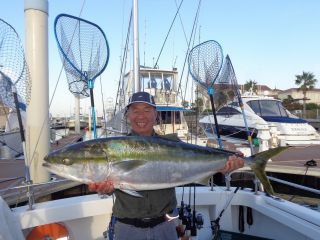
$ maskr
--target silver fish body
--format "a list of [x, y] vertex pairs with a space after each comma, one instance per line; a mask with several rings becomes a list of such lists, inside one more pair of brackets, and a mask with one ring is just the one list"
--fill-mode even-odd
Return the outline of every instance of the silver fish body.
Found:
[[[224, 167], [227, 159], [235, 153], [219, 149], [203, 147], [178, 141], [168, 140], [158, 137], [125, 136], [127, 137], [116, 137], [96, 139], [79, 143], [73, 145], [51, 153], [46, 157], [44, 165], [50, 171], [65, 178], [86, 183], [99, 182], [108, 180], [112, 181], [115, 188], [126, 190], [132, 190], [136, 191], [168, 188], [201, 181], [209, 177]], [[272, 188], [265, 175], [264, 170], [265, 165], [268, 159], [284, 149], [275, 149], [264, 152], [264, 156], [254, 156], [245, 159], [255, 172], [264, 179], [260, 179], [267, 189], [272, 194]], [[255, 164], [255, 158], [258, 158]]]

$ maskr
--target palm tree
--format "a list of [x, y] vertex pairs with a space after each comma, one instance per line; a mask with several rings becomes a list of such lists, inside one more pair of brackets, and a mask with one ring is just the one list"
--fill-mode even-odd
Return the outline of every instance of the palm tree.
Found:
[[305, 72], [303, 71], [302, 75], [296, 75], [295, 84], [300, 86], [297, 91], [301, 90], [303, 94], [303, 115], [305, 118], [306, 114], [306, 102], [307, 98], [306, 97], [307, 91], [308, 91], [314, 88], [317, 81], [315, 78], [314, 74], [310, 72]]
[[244, 85], [244, 90], [247, 91], [251, 91], [255, 93], [256, 93], [257, 89], [257, 82], [254, 80], [249, 79], [251, 80], [247, 81], [246, 82]]

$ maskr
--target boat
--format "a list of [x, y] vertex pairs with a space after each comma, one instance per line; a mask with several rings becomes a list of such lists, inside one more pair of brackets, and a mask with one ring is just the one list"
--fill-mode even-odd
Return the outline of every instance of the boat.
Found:
[[[310, 209], [264, 193], [257, 190], [229, 187], [229, 180], [226, 186], [199, 186], [177, 187], [176, 192], [181, 219], [176, 218], [177, 225], [186, 226], [186, 234], [198, 239], [211, 239], [218, 236], [223, 239], [233, 239], [237, 238], [248, 239], [317, 239], [320, 234], [320, 212]], [[9, 240], [32, 239], [46, 239], [50, 238], [59, 239], [108, 239], [108, 233], [107, 229], [111, 218], [113, 201], [113, 196], [103, 196], [95, 194], [71, 197], [34, 203], [30, 200], [26, 206], [8, 206], [0, 197], [0, 238]], [[32, 196], [32, 188], [35, 184], [28, 183], [20, 188], [28, 188], [28, 196]], [[39, 14], [44, 14], [48, 10], [42, 6], [38, 10]], [[41, 184], [50, 189], [51, 182]]]
[[[8, 157], [8, 153], [12, 158], [17, 157], [23, 155], [23, 150], [21, 140], [20, 132], [19, 128], [17, 115], [15, 111], [12, 109], [7, 108], [9, 109], [8, 110], [6, 114], [5, 111], [1, 111], [1, 116], [3, 113], [7, 116], [4, 117], [5, 120], [4, 131], [0, 133], [0, 145], [3, 150], [7, 154], [2, 154], [0, 151], [0, 157], [5, 157], [1, 155], [5, 155], [7, 157]], [[22, 110], [21, 113], [22, 121], [25, 122], [26, 116], [26, 112]]]
[[[144, 67], [139, 70], [142, 81], [143, 91], [147, 92], [154, 97], [158, 114], [157, 125], [153, 127], [157, 133], [161, 135], [176, 134], [180, 139], [188, 139], [188, 125], [183, 112], [190, 111], [181, 105], [182, 100], [178, 93], [177, 80], [178, 82], [178, 72], [176, 68], [168, 70]], [[127, 101], [132, 94], [131, 88], [133, 79], [133, 72], [129, 71], [124, 77], [124, 89], [129, 89], [126, 91], [119, 91], [125, 93], [120, 97], [122, 103], [119, 111], [115, 115], [107, 124], [107, 128], [109, 131], [127, 135], [128, 131], [127, 123], [124, 119], [125, 111], [125, 106], [127, 105]]]
[[[90, 128], [91, 125], [90, 118], [90, 116], [80, 115], [80, 119], [79, 117], [80, 123], [80, 129], [86, 129]], [[75, 120], [74, 116], [71, 116], [66, 122], [66, 127], [72, 130], [76, 129], [75, 128]], [[96, 127], [98, 128], [102, 127], [102, 117], [96, 117]], [[93, 126], [91, 127], [92, 128], [93, 128]]]
[[[89, 124], [89, 117], [86, 117], [82, 115], [80, 115], [80, 129], [83, 129], [88, 128]], [[70, 129], [75, 129], [75, 119], [74, 117], [70, 117], [66, 122], [66, 127]]]
[[51, 118], [50, 124], [50, 128], [53, 129], [65, 129], [66, 127], [66, 119], [64, 118]]
[[[251, 92], [247, 92], [242, 95], [242, 98], [244, 106], [244, 111], [247, 118], [248, 127], [253, 141], [258, 144], [262, 139], [270, 142], [269, 146], [273, 147], [286, 145], [293, 146], [303, 146], [313, 144], [320, 144], [320, 135], [306, 120], [299, 118], [291, 113], [283, 106], [281, 101], [269, 96], [257, 95]], [[237, 101], [231, 101], [217, 110], [217, 117], [220, 135], [223, 140], [237, 144], [247, 144], [248, 137], [243, 118], [242, 112]], [[203, 117], [199, 120], [199, 124], [209, 138], [215, 138], [213, 115], [208, 115]]]
[[[191, 203], [186, 200], [190, 197], [185, 189], [178, 187], [176, 191], [178, 203], [184, 202], [192, 206], [195, 199], [194, 211], [196, 221], [191, 223], [196, 225], [193, 239], [213, 239], [213, 233], [219, 234], [220, 239], [288, 239], [292, 240], [311, 239], [318, 239], [320, 232], [320, 213], [314, 210], [294, 204], [282, 199], [268, 196], [260, 192], [256, 193], [248, 189], [239, 190], [235, 188], [215, 187], [196, 187], [196, 199], [190, 198]], [[6, 213], [7, 218], [0, 228], [2, 234], [6, 233], [10, 236], [9, 232], [23, 235], [29, 240], [36, 230], [41, 233], [40, 238], [45, 235], [52, 236], [54, 230], [61, 228], [66, 229], [65, 234], [59, 239], [108, 239], [106, 230], [111, 217], [113, 201], [112, 197], [103, 197], [96, 194], [56, 200], [35, 204], [32, 210], [28, 210], [27, 206], [18, 207], [10, 210], [4, 206], [1, 210]], [[10, 220], [16, 220], [17, 224], [10, 224]], [[51, 228], [51, 232], [44, 230]], [[180, 220], [176, 219], [178, 225]]]

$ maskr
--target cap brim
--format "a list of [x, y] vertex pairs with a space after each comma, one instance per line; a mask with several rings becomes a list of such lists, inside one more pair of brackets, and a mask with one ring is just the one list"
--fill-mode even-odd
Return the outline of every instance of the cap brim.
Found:
[[127, 108], [131, 105], [135, 103], [144, 103], [154, 107], [156, 107], [156, 105], [148, 102], [142, 101], [136, 101], [132, 102], [125, 107]]

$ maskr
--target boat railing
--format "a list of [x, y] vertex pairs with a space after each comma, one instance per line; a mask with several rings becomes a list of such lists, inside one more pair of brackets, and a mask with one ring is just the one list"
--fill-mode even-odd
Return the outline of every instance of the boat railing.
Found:
[[[269, 176], [267, 176], [268, 179], [272, 181], [273, 181], [290, 186], [298, 189], [303, 190], [317, 194], [319, 194], [320, 196], [320, 190], [319, 190], [305, 186], [287, 181], [277, 178]], [[239, 171], [235, 171], [225, 175], [225, 180], [227, 188], [228, 189], [230, 189], [232, 178], [232, 174], [237, 173], [239, 173]], [[257, 192], [257, 186], [260, 185], [258, 180], [254, 177], [254, 173], [251, 173], [246, 171], [245, 173], [251, 176], [255, 184], [255, 192]], [[242, 180], [240, 177], [239, 180]]]
[[280, 179], [274, 177], [268, 176], [268, 179], [272, 181], [278, 182], [283, 184], [297, 188], [301, 190], [303, 190], [318, 194], [320, 195], [320, 190], [315, 189], [308, 187], [298, 184], [297, 184], [290, 182]]

